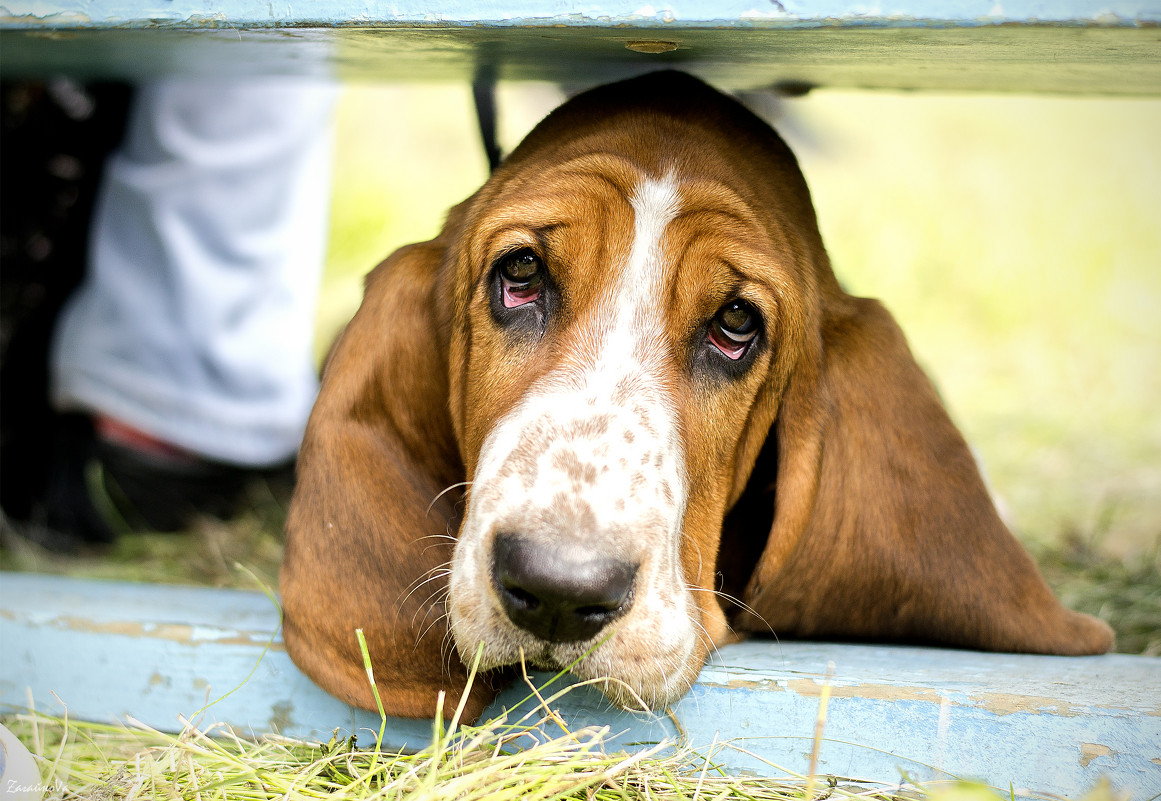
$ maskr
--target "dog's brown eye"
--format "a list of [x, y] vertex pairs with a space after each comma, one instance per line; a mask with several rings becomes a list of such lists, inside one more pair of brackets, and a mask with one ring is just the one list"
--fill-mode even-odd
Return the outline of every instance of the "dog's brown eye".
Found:
[[504, 258], [499, 267], [499, 274], [501, 279], [503, 305], [507, 308], [513, 308], [533, 302], [539, 298], [544, 281], [542, 261], [531, 250], [520, 250]]
[[738, 299], [724, 305], [716, 314], [709, 327], [708, 336], [712, 344], [726, 356], [734, 360], [740, 359], [746, 352], [750, 344], [756, 337], [760, 328], [760, 319], [754, 307], [746, 301]]

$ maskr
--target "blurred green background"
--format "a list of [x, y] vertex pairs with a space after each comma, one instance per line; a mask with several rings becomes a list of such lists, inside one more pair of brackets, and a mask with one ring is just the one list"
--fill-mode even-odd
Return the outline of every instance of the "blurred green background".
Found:
[[[1066, 604], [1109, 620], [1118, 631], [1118, 650], [1161, 654], [1161, 100], [1147, 99], [955, 95], [817, 90], [802, 98], [776, 102], [774, 123], [795, 150], [813, 193], [822, 232], [840, 280], [853, 293], [880, 298], [896, 316], [977, 455], [1004, 515]], [[319, 318], [320, 351], [358, 303], [361, 275], [399, 244], [435, 236], [447, 208], [469, 195], [487, 177], [467, 86], [376, 87], [352, 86], [341, 99], [331, 244]], [[501, 139], [507, 149], [564, 97], [551, 85], [501, 87]]]
[[[894, 314], [974, 449], [1008, 522], [1037, 558], [1050, 583], [1068, 605], [1103, 617], [1117, 628], [1119, 650], [1161, 653], [1161, 100], [877, 93], [817, 90], [802, 98], [763, 104], [777, 111], [776, 125], [796, 151], [813, 193], [822, 231], [839, 278], [852, 293], [881, 298]], [[487, 177], [468, 85], [425, 84], [412, 86], [348, 85], [339, 102], [331, 238], [318, 318], [320, 356], [360, 301], [362, 276], [396, 247], [435, 236], [448, 208], [471, 194]], [[243, 564], [267, 585], [276, 583], [285, 501], [258, 487], [251, 510], [230, 524], [207, 520], [187, 536], [123, 536], [111, 554], [62, 558], [20, 546], [0, 554], [5, 568], [125, 578], [253, 587], [255, 578], [234, 566]], [[552, 85], [502, 85], [499, 95], [501, 143], [508, 149], [564, 96]]]
[[[797, 153], [813, 193], [822, 232], [840, 279], [852, 293], [880, 298], [896, 316], [978, 455], [1013, 527], [1030, 540], [1051, 542], [1070, 532], [1099, 537], [1102, 546], [1123, 554], [1155, 547], [1161, 522], [1161, 101], [815, 91], [803, 98], [780, 102], [776, 123]], [[487, 177], [467, 87], [356, 88], [349, 87], [340, 104], [331, 246], [320, 314], [320, 349], [357, 305], [362, 274], [398, 245], [435, 236], [446, 209], [473, 191]], [[502, 139], [509, 148], [562, 97], [551, 86], [509, 86], [501, 95]]]

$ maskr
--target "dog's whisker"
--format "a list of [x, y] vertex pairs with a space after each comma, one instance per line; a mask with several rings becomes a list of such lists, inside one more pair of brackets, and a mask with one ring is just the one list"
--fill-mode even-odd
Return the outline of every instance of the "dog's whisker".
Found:
[[756, 610], [751, 606], [735, 596], [716, 589], [699, 587], [692, 585], [687, 585], [687, 589], [691, 592], [697, 592], [708, 593], [725, 600], [743, 611], [748, 613], [763, 623], [772, 635], [774, 633], [773, 629], [765, 618]]
[[450, 531], [446, 533], [437, 533], [429, 534], [416, 538], [417, 542], [427, 541], [425, 540], [449, 541], [454, 543], [457, 539]]
[[412, 619], [412, 628], [415, 629], [424, 624], [435, 612], [435, 617], [420, 633], [417, 638], [421, 638], [426, 635], [432, 625], [436, 624], [442, 619], [446, 619], [447, 615], [446, 601], [448, 594], [446, 587], [438, 589], [429, 599], [427, 603], [422, 607], [423, 615], [417, 624], [415, 619], [421, 610], [417, 610]]
[[715, 654], [720, 652], [720, 650], [714, 641], [708, 630], [702, 622], [698, 621], [695, 624], [695, 629], [698, 633], [699, 640], [705, 647], [708, 654]]
[[[448, 616], [443, 612], [439, 612], [417, 636], [417, 642], [425, 638], [430, 631], [442, 622], [446, 622]], [[431, 607], [428, 614], [432, 611], [436, 611], [435, 607]]]
[[[427, 546], [424, 546], [424, 555], [433, 548], [446, 548], [448, 547], [446, 542], [432, 542], [431, 544], [427, 544]], [[441, 539], [445, 539], [445, 535], [439, 535]], [[452, 539], [452, 537], [446, 537], [446, 539]]]
[[449, 625], [444, 636], [441, 640], [440, 647], [440, 653], [446, 663], [450, 663], [450, 660], [454, 657], [456, 650], [454, 635]]
[[460, 487], [469, 487], [472, 482], [468, 481], [464, 481], [450, 485], [438, 493], [432, 500], [425, 512], [425, 516], [431, 512], [437, 502], [446, 494]]
[[442, 575], [450, 575], [450, 562], [444, 562], [430, 568], [415, 579], [408, 585], [408, 589], [411, 590], [426, 583], [435, 577]]
[[[438, 590], [429, 598], [427, 603], [412, 615], [411, 626], [414, 629], [418, 628], [423, 625], [433, 611], [437, 611], [441, 614], [446, 614], [444, 603], [448, 594], [446, 588]], [[422, 610], [423, 615], [417, 623], [416, 619]]]
[[446, 580], [450, 575], [450, 569], [445, 566], [440, 566], [430, 570], [425, 574], [413, 583], [401, 600], [401, 605], [407, 603], [415, 593], [433, 582], [444, 581], [443, 587], [437, 587], [435, 595], [442, 591], [446, 593], [447, 589]]

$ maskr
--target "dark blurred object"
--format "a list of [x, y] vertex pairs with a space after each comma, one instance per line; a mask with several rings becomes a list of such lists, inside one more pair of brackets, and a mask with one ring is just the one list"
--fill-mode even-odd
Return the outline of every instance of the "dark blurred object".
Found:
[[[52, 471], [61, 472], [62, 453], [85, 450], [84, 422], [56, 417], [48, 402], [48, 351], [61, 307], [83, 277], [94, 200], [105, 159], [122, 138], [132, 92], [130, 85], [115, 83], [84, 85], [63, 78], [40, 82], [0, 82], [0, 505], [9, 519], [39, 523], [53, 503], [49, 487]], [[86, 522], [78, 531], [92, 531], [94, 526]], [[72, 472], [83, 470], [83, 461]]]
[[[127, 528], [137, 531], [175, 532], [188, 529], [199, 516], [208, 516], [226, 520], [237, 515], [251, 481], [265, 481], [271, 494], [288, 496], [293, 484], [293, 462], [264, 469], [241, 467], [205, 459], [173, 449], [159, 452], [121, 443], [102, 435], [99, 423], [96, 437], [92, 438], [86, 464], [98, 464], [102, 470], [102, 486], [91, 488], [88, 494], [90, 509], [94, 495], [102, 498], [115, 509], [116, 518]], [[54, 481], [50, 488], [62, 485]]]

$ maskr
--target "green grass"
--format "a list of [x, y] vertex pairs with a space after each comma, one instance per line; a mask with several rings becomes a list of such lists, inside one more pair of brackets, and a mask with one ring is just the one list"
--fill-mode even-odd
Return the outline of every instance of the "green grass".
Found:
[[[49, 801], [158, 799], [286, 801], [374, 799], [408, 801], [504, 801], [518, 799], [577, 801], [698, 801], [812, 801], [865, 799], [869, 801], [999, 801], [1012, 796], [996, 788], [955, 780], [917, 783], [902, 775], [896, 785], [865, 782], [827, 774], [795, 774], [769, 762], [764, 766], [774, 778], [730, 774], [719, 766], [723, 753], [741, 747], [731, 742], [716, 743], [705, 752], [664, 740], [631, 754], [608, 747], [609, 727], [569, 730], [551, 710], [551, 697], [538, 710], [544, 717], [510, 720], [502, 716], [474, 726], [435, 720], [430, 745], [414, 754], [356, 748], [353, 738], [317, 743], [276, 736], [242, 737], [220, 724], [204, 730], [189, 722], [179, 734], [162, 733], [131, 720], [121, 726], [76, 721], [32, 712], [3, 716], [2, 721], [33, 754]], [[1105, 782], [1086, 795], [1083, 801], [1119, 801]], [[816, 733], [814, 749], [826, 748], [826, 740]], [[747, 749], [745, 755], [763, 762], [760, 756]]]
[[[466, 692], [449, 720], [435, 714], [430, 745], [416, 753], [358, 749], [353, 738], [320, 744], [274, 736], [243, 738], [221, 725], [203, 731], [190, 721], [177, 736], [161, 733], [130, 720], [131, 725], [78, 724], [30, 711], [5, 720], [30, 747], [49, 798], [172, 798], [333, 799], [574, 799], [618, 801], [653, 797], [774, 800], [837, 797], [889, 800], [898, 797], [906, 779], [895, 789], [815, 773], [826, 715], [829, 684], [822, 693], [808, 775], [795, 774], [769, 762], [766, 769], [783, 780], [730, 775], [717, 765], [722, 751], [737, 747], [727, 742], [700, 753], [672, 740], [643, 745], [632, 753], [606, 748], [609, 727], [568, 728], [552, 705], [577, 685], [549, 692], [554, 678], [537, 688], [525, 676], [532, 698], [539, 700], [533, 711], [511, 721], [507, 712], [476, 726], [460, 724]], [[369, 684], [377, 687], [362, 630], [357, 631]], [[974, 785], [963, 801], [995, 801], [996, 795]], [[387, 719], [375, 688], [381, 723], [377, 740], [381, 743]], [[929, 788], [912, 786], [907, 796], [926, 795]], [[932, 785], [937, 788], [966, 786], [953, 781]], [[470, 686], [477, 670], [474, 664], [467, 680]]]
[[[609, 726], [570, 729], [553, 707], [579, 684], [553, 690], [554, 678], [537, 687], [524, 674], [535, 708], [518, 718], [506, 712], [474, 726], [461, 723], [462, 705], [448, 719], [436, 714], [429, 745], [413, 754], [356, 747], [355, 738], [310, 742], [273, 735], [243, 737], [219, 723], [201, 730], [195, 715], [177, 735], [159, 732], [131, 719], [117, 725], [72, 721], [30, 710], [0, 719], [31, 752], [47, 799], [241, 799], [294, 801], [364, 799], [491, 801], [526, 799], [593, 801], [643, 801], [655, 799], [738, 801], [817, 801], [840, 799], [876, 801], [1002, 801], [1013, 793], [953, 778], [918, 783], [902, 772], [894, 783], [870, 782], [817, 772], [818, 759], [828, 746], [825, 734], [830, 683], [822, 687], [807, 770], [801, 774], [764, 759], [759, 750], [725, 740], [696, 751], [679, 740], [643, 743], [630, 753], [611, 746]], [[761, 765], [766, 776], [731, 773], [722, 766], [724, 754], [736, 750]], [[1082, 801], [1120, 801], [1103, 779]], [[361, 630], [359, 636], [370, 684], [376, 686]], [[380, 742], [387, 721], [380, 704]]]
[[[700, 754], [678, 747], [648, 749], [634, 756], [604, 750], [607, 729], [587, 729], [561, 733], [532, 745], [529, 732], [555, 728], [549, 720], [514, 727], [501, 720], [459, 729], [454, 736], [436, 733], [432, 745], [416, 754], [396, 754], [356, 749], [350, 741], [334, 740], [322, 745], [268, 735], [260, 739], [240, 738], [222, 727], [202, 731], [193, 726], [174, 736], [139, 726], [114, 726], [70, 721], [34, 714], [7, 717], [5, 722], [39, 759], [48, 799], [261, 799], [265, 800], [350, 799], [576, 799], [580, 801], [628, 801], [632, 799], [708, 799], [764, 801], [790, 801], [803, 798], [809, 778], [774, 781], [725, 774], [716, 767], [713, 754]], [[831, 798], [895, 799], [901, 796], [888, 787], [860, 785], [821, 775], [814, 785]], [[961, 801], [996, 801], [1001, 797], [985, 788], [974, 787]], [[924, 791], [908, 788], [907, 797], [923, 797]]]

